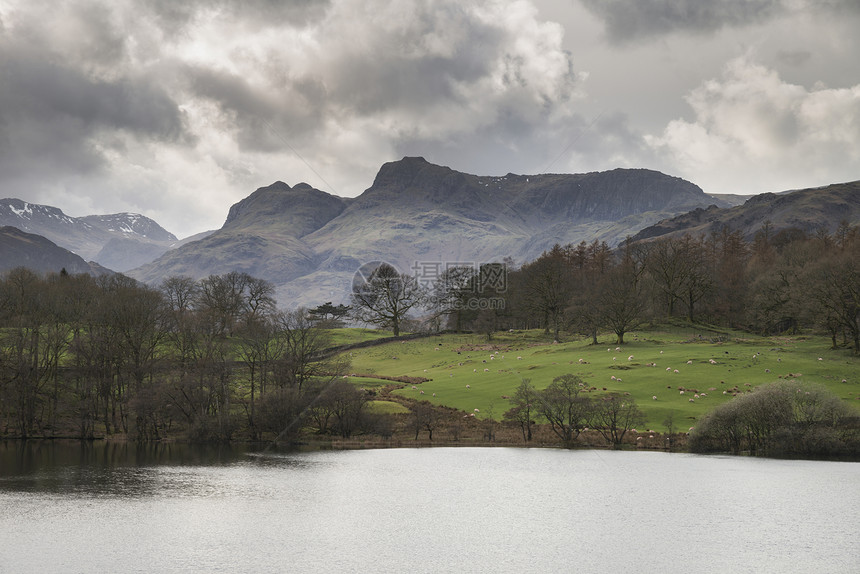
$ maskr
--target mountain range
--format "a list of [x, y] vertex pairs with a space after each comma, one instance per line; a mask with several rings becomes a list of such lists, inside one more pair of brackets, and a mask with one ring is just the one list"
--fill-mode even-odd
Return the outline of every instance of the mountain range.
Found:
[[339, 198], [302, 182], [292, 187], [280, 181], [258, 190], [231, 208], [223, 228], [205, 238], [171, 251], [128, 274], [151, 284], [171, 275], [185, 274], [196, 278], [237, 269], [275, 282], [279, 300], [304, 305], [329, 300], [339, 301], [348, 294], [353, 275], [363, 263], [384, 259], [405, 273], [418, 264], [477, 264], [509, 258], [521, 263], [534, 258], [557, 243], [604, 240], [612, 246], [633, 233], [666, 218], [718, 202], [690, 182], [646, 169], [624, 169], [582, 174], [476, 176], [431, 163], [417, 156], [383, 164], [371, 186], [357, 198]]
[[153, 260], [178, 243], [178, 239], [151, 219], [138, 214], [126, 213], [72, 217], [55, 207], [35, 204], [12, 198], [0, 199], [0, 226], [11, 226], [26, 232], [42, 236], [88, 261], [97, 261], [100, 265], [119, 272], [127, 271]]
[[625, 169], [579, 174], [476, 176], [431, 163], [417, 156], [383, 164], [371, 186], [356, 198], [342, 198], [301, 183], [291, 186], [280, 181], [259, 189], [230, 208], [222, 228], [180, 241], [149, 219], [131, 214], [70, 218], [57, 209], [9, 199], [0, 201], [0, 225], [11, 225], [49, 238], [58, 245], [152, 285], [170, 276], [183, 275], [199, 278], [236, 270], [273, 282], [281, 306], [312, 305], [326, 301], [346, 302], [355, 270], [369, 261], [387, 261], [403, 272], [507, 259], [519, 263], [529, 262], [554, 245], [602, 240], [613, 247], [628, 237], [643, 239], [687, 232], [700, 233], [730, 227], [751, 236], [768, 220], [774, 230], [794, 226], [811, 232], [823, 226], [832, 231], [842, 218], [853, 224], [860, 222], [860, 181], [816, 189], [750, 196], [711, 196], [689, 181], [647, 169]]

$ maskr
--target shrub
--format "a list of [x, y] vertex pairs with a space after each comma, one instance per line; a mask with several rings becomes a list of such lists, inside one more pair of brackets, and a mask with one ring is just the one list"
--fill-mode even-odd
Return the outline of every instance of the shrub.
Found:
[[823, 386], [795, 381], [781, 381], [760, 387], [752, 393], [740, 396], [706, 414], [699, 422], [690, 435], [690, 449], [694, 452], [728, 452], [737, 453], [745, 451], [768, 456], [842, 457], [857, 458], [860, 454], [860, 414]]

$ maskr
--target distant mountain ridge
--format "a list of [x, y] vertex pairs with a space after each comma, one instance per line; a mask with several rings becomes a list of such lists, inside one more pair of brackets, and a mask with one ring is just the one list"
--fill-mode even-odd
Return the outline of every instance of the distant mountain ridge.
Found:
[[[12, 225], [0, 232], [0, 269], [24, 265], [38, 270], [101, 273], [113, 268], [153, 285], [172, 275], [186, 275], [197, 278], [239, 270], [274, 282], [280, 305], [291, 306], [347, 301], [354, 272], [364, 263], [376, 260], [388, 261], [407, 273], [423, 265], [442, 269], [449, 264], [477, 264], [511, 258], [516, 264], [531, 261], [554, 245], [599, 240], [614, 246], [630, 236], [636, 240], [688, 233], [709, 233], [727, 228], [741, 231], [750, 240], [767, 220], [774, 233], [792, 226], [812, 234], [822, 227], [832, 232], [842, 219], [853, 225], [860, 224], [860, 181], [748, 197], [710, 196], [688, 181], [646, 169], [620, 169], [580, 174], [477, 176], [427, 162], [423, 157], [408, 157], [382, 165], [372, 185], [357, 198], [340, 198], [301, 182], [292, 187], [281, 181], [260, 188], [230, 208], [222, 228], [179, 241], [155, 222], [135, 213], [71, 218], [58, 209], [13, 199], [0, 200], [0, 225]], [[81, 254], [104, 265], [84, 262]]]
[[340, 198], [301, 183], [291, 187], [281, 181], [259, 189], [232, 207], [222, 228], [207, 237], [166, 253], [157, 260], [128, 273], [151, 284], [173, 275], [188, 275], [196, 278], [237, 269], [275, 282], [281, 304], [310, 304], [346, 298], [353, 274], [363, 262], [385, 259], [407, 273], [416, 262], [477, 264], [509, 257], [521, 262], [533, 259], [556, 243], [602, 240], [614, 245], [636, 231], [671, 216], [718, 202], [692, 183], [651, 170], [626, 169], [580, 174], [477, 176], [430, 163], [421, 157], [408, 157], [382, 165], [371, 187], [355, 199]]
[[40, 235], [25, 232], [15, 227], [5, 226], [0, 228], [0, 272], [8, 271], [17, 267], [25, 267], [39, 273], [57, 273], [64, 269], [71, 274], [79, 274], [83, 273], [97, 275], [111, 272], [95, 263], [89, 263], [79, 256], [57, 245], [48, 239]]
[[0, 225], [15, 227], [29, 233], [40, 235], [88, 261], [93, 260], [106, 267], [119, 271], [126, 271], [150, 261], [162, 254], [177, 242], [177, 238], [151, 219], [139, 214], [125, 213], [106, 215], [92, 215], [79, 218], [68, 216], [59, 208], [27, 202], [13, 198], [0, 199]]
[[720, 231], [724, 228], [742, 232], [747, 240], [752, 240], [764, 223], [768, 222], [774, 232], [790, 228], [796, 228], [810, 234], [822, 229], [832, 233], [843, 220], [852, 225], [860, 225], [860, 181], [855, 181], [814, 188], [778, 193], [765, 193], [753, 196], [741, 205], [728, 208], [711, 207], [695, 210], [663, 221], [639, 231], [632, 239], [639, 240], [682, 235], [686, 233], [697, 235]]

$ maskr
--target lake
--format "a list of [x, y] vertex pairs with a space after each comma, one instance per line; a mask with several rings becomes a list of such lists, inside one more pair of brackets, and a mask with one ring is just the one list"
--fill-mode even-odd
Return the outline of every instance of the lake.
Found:
[[303, 452], [252, 451], [244, 447], [194, 447], [186, 445], [160, 445], [0, 442], [0, 572], [608, 572], [667, 573], [860, 572], [860, 463], [775, 460], [651, 452], [506, 448], [439, 448]]

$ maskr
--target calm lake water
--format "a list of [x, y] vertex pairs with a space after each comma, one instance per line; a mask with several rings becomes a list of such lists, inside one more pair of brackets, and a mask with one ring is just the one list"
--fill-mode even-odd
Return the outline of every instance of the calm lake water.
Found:
[[0, 572], [573, 572], [702, 573], [777, 572], [860, 573], [860, 463], [769, 460], [647, 452], [575, 451], [505, 448], [437, 448], [298, 453], [256, 453], [237, 448], [194, 448], [182, 445], [150, 447], [68, 443], [0, 443]]

